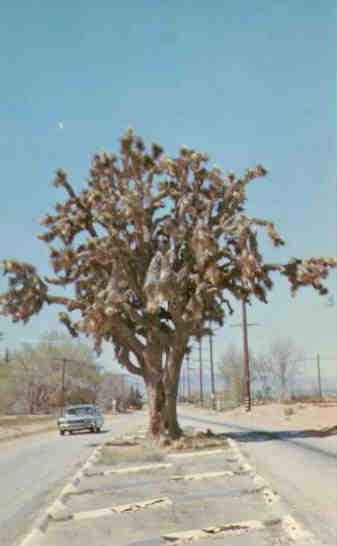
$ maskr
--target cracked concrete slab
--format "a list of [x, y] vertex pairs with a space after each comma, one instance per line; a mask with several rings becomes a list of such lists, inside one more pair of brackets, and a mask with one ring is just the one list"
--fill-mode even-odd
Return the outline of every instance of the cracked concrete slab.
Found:
[[[236, 476], [230, 480], [221, 477], [208, 482], [205, 488], [205, 481], [169, 481], [166, 476], [161, 477], [153, 476], [141, 479], [129, 476], [128, 479], [115, 476], [113, 480], [110, 476], [109, 481], [103, 481], [97, 478], [90, 480], [90, 490], [82, 493], [71, 495], [68, 499], [67, 505], [71, 511], [85, 510], [91, 507], [96, 508], [103, 507], [116, 499], [121, 503], [128, 503], [134, 501], [139, 501], [146, 498], [151, 491], [151, 496], [155, 497], [168, 496], [173, 499], [185, 496], [190, 496], [201, 499], [206, 495], [213, 496], [219, 499], [238, 497], [245, 491], [256, 490], [250, 479], [245, 475]], [[260, 493], [259, 497], [263, 503], [262, 497]]]
[[211, 536], [215, 536], [229, 534], [242, 534], [247, 532], [265, 529], [265, 525], [262, 521], [256, 520], [249, 521], [233, 522], [217, 526], [210, 526], [198, 529], [194, 529], [186, 531], [170, 533], [162, 536], [164, 539], [172, 543], [178, 544], [192, 541]]
[[91, 476], [84, 475], [78, 485], [65, 499], [67, 513], [51, 521], [41, 546], [82, 546], [90, 543], [101, 546], [163, 546], [193, 542], [198, 546], [217, 544], [236, 546], [264, 546], [292, 544], [300, 544], [301, 530], [290, 520], [285, 519], [277, 494], [269, 488], [267, 483], [257, 477], [253, 470], [244, 473], [245, 459], [234, 444], [235, 449], [221, 451], [215, 450], [203, 456], [183, 456], [163, 455], [163, 462], [151, 464], [116, 465], [103, 465], [101, 460], [91, 468]]
[[[229, 525], [234, 521], [249, 519], [256, 519], [261, 520], [265, 515], [266, 507], [261, 495], [257, 493], [247, 496], [244, 504], [242, 497], [224, 497], [218, 494], [211, 497], [206, 490], [203, 496], [193, 495], [185, 490], [184, 494], [171, 499], [172, 505], [165, 503], [157, 505], [156, 518], [150, 510], [115, 513], [103, 506], [101, 512], [97, 512], [100, 518], [98, 530], [96, 525], [92, 526], [92, 521], [87, 518], [88, 512], [82, 519], [56, 522], [50, 525], [48, 531], [48, 544], [55, 546], [64, 546], [66, 536], [66, 542], [76, 546], [83, 544], [83, 536], [89, 544], [89, 538], [94, 532], [98, 532], [100, 546], [120, 546], [137, 540], [156, 539], [167, 534], [185, 531], [192, 528], [202, 527], [207, 528], [228, 522]], [[97, 537], [93, 543], [98, 542]]]
[[142, 501], [121, 505], [112, 506], [107, 508], [103, 508], [96, 510], [90, 510], [81, 512], [77, 512], [71, 515], [71, 519], [77, 521], [85, 519], [94, 519], [106, 516], [111, 515], [111, 513], [116, 513], [120, 514], [124, 512], [131, 512], [142, 509], [153, 508], [171, 505], [173, 503], [169, 498], [165, 497], [163, 498], [159, 498]]
[[[145, 463], [140, 465], [134, 464], [126, 465], [121, 462], [121, 464], [105, 465], [99, 462], [87, 473], [87, 477], [96, 476], [103, 473], [107, 474], [129, 474], [136, 470], [138, 474], [145, 473], [151, 470], [155, 471], [160, 470], [160, 476], [163, 469], [168, 470], [167, 475], [171, 473], [178, 474], [191, 474], [191, 463], [193, 466], [193, 473], [218, 471], [225, 470], [235, 471], [236, 472], [241, 471], [241, 463], [232, 455], [226, 453], [217, 453], [211, 456], [203, 457], [197, 457], [191, 462], [190, 458], [171, 458], [171, 456], [164, 457], [162, 461], [157, 463]], [[127, 470], [129, 467], [131, 470]]]
[[170, 480], [175, 480], [173, 481], [181, 480], [186, 481], [195, 480], [212, 479], [222, 477], [233, 477], [235, 472], [226, 470], [227, 471], [210, 472], [198, 473], [182, 475], [175, 475], [170, 477]]

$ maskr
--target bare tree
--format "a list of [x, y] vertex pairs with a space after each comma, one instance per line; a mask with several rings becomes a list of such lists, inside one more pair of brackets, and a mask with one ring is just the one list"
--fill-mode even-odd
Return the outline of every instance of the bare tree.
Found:
[[227, 348], [218, 367], [220, 372], [223, 376], [225, 383], [224, 391], [225, 399], [230, 405], [237, 406], [241, 404], [243, 391], [243, 371], [242, 360], [243, 362], [242, 353], [234, 344], [230, 344]]
[[290, 394], [295, 378], [299, 376], [301, 372], [300, 365], [300, 361], [303, 357], [303, 352], [297, 345], [293, 339], [289, 337], [282, 337], [284, 338], [279, 338], [272, 342], [269, 353], [269, 361], [271, 365], [274, 377], [277, 382], [280, 400], [283, 400]]
[[302, 369], [300, 361], [303, 359], [303, 351], [291, 337], [280, 337], [272, 341], [268, 350], [252, 356], [250, 364], [252, 383], [255, 393], [260, 395], [263, 399], [278, 398], [283, 400], [293, 392], [295, 387], [295, 381], [301, 377]]
[[[89, 345], [81, 340], [72, 338], [72, 337], [63, 333], [53, 331], [45, 333], [42, 337], [40, 343], [34, 347], [36, 355], [40, 361], [49, 366], [50, 373], [58, 387], [54, 392], [54, 405], [60, 406], [63, 403], [92, 403], [96, 401], [101, 382], [100, 371], [99, 367], [96, 362], [95, 353]], [[63, 365], [65, 368], [64, 393], [62, 393], [60, 387]]]
[[32, 414], [38, 412], [48, 412], [60, 405], [62, 384], [62, 368], [64, 359], [66, 359], [65, 390], [65, 403], [86, 402], [92, 402], [96, 400], [101, 380], [99, 370], [96, 365], [93, 352], [86, 343], [80, 342], [67, 335], [51, 332], [42, 336], [41, 341], [35, 346], [25, 342], [21, 349], [13, 352], [8, 370], [6, 385], [6, 407], [14, 409], [15, 407]]
[[102, 375], [100, 388], [98, 398], [99, 403], [104, 409], [109, 410], [113, 409], [113, 399], [116, 404], [116, 409], [119, 408], [120, 410], [125, 403], [127, 396], [125, 387], [124, 380], [121, 374], [113, 373], [105, 371]]
[[27, 345], [22, 350], [13, 352], [11, 362], [11, 389], [9, 395], [9, 406], [31, 414], [47, 410], [52, 404], [51, 399], [56, 391], [56, 383], [51, 362], [44, 359], [39, 352]]
[[11, 368], [8, 361], [4, 358], [0, 358], [0, 412], [7, 411], [11, 404], [11, 398], [10, 394], [13, 389], [13, 380], [11, 372]]
[[[304, 260], [293, 258], [287, 263], [265, 263], [258, 249], [258, 229], [265, 229], [274, 245], [280, 246], [284, 243], [271, 222], [247, 216], [244, 212], [247, 185], [254, 179], [266, 175], [266, 169], [259, 165], [238, 177], [233, 173], [224, 175], [217, 166], [209, 167], [207, 155], [184, 147], [176, 157], [165, 157], [162, 147], [154, 143], [148, 150], [141, 139], [130, 129], [121, 138], [119, 156], [103, 152], [94, 156], [86, 188], [77, 193], [63, 170], [58, 170], [54, 184], [67, 192], [65, 202], [55, 204], [55, 211], [45, 217], [42, 223], [48, 230], [38, 237], [48, 244], [53, 275], [42, 278], [31, 264], [7, 259], [3, 263], [4, 274], [9, 276], [9, 289], [0, 298], [1, 314], [11, 316], [14, 322], [26, 322], [46, 304], [58, 304], [66, 309], [58, 315], [73, 336], [82, 332], [94, 339], [96, 351], [101, 351], [103, 341], [114, 343], [117, 360], [132, 373], [144, 378], [148, 394], [151, 435], [157, 439], [166, 427], [171, 438], [182, 434], [177, 420], [176, 400], [182, 360], [190, 337], [209, 334], [207, 322], [222, 324], [225, 312], [231, 312], [230, 297], [248, 301], [255, 297], [266, 303], [266, 292], [272, 288], [271, 274], [278, 272], [288, 279], [293, 295], [300, 286], [310, 285], [321, 294], [328, 292], [321, 282], [335, 264], [333, 259], [315, 258]], [[63, 296], [49, 292], [52, 285], [73, 287], [73, 292]]]
[[269, 354], [261, 352], [262, 353], [251, 355], [250, 361], [251, 381], [255, 397], [261, 398], [265, 400], [271, 399], [275, 393], [275, 380], [273, 366]]

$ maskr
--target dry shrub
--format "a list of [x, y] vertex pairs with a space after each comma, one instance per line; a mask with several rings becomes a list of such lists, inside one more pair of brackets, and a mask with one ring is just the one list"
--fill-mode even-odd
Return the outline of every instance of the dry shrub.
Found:
[[178, 450], [199, 449], [199, 450], [213, 447], [217, 447], [228, 448], [229, 446], [227, 440], [220, 437], [208, 429], [206, 432], [198, 432], [192, 435], [184, 436], [172, 442], [169, 447], [169, 451]]

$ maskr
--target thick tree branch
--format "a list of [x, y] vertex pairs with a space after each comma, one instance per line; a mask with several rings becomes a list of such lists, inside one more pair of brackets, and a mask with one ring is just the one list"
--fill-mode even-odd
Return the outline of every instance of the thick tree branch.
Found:
[[47, 304], [56, 304], [63, 305], [70, 311], [84, 309], [84, 305], [77, 300], [65, 297], [52, 295], [51, 294], [47, 294], [45, 300]]
[[129, 351], [124, 347], [116, 347], [115, 351], [117, 360], [119, 361], [121, 365], [125, 367], [129, 372], [140, 376], [143, 376], [143, 370], [132, 363], [129, 358]]

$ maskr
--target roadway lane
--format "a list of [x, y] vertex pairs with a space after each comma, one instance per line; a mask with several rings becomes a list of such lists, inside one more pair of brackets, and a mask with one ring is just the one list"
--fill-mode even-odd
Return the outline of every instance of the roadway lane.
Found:
[[179, 415], [182, 425], [192, 425], [201, 428], [210, 428], [215, 432], [219, 433], [223, 432], [228, 433], [239, 442], [242, 451], [261, 475], [268, 481], [274, 490], [280, 494], [282, 499], [288, 507], [290, 513], [316, 536], [323, 544], [331, 546], [336, 544], [336, 526], [337, 522], [336, 511], [336, 436], [324, 437], [303, 437], [297, 433], [276, 433], [274, 429], [262, 429], [247, 427], [226, 421], [225, 417], [213, 414], [206, 410], [197, 410], [189, 411], [185, 408], [180, 408]]
[[145, 423], [145, 412], [138, 412], [133, 414], [110, 416], [105, 419], [105, 424], [102, 433], [97, 434], [82, 432], [62, 437], [55, 431], [28, 438], [22, 438], [0, 446], [0, 546], [11, 546], [19, 542], [22, 537], [31, 527], [36, 517], [40, 515], [62, 488], [65, 483], [85, 461], [93, 450], [96, 444], [101, 443], [109, 438], [134, 429], [138, 425]]

